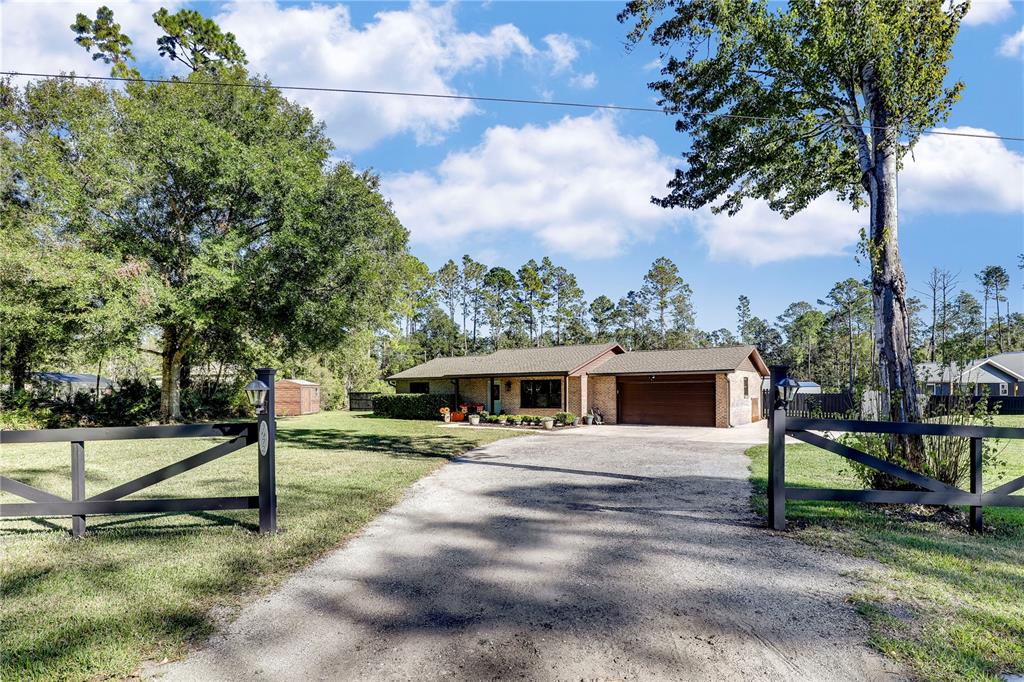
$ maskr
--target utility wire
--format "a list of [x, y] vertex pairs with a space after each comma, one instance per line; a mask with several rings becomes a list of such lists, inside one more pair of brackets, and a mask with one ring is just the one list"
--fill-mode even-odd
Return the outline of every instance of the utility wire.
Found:
[[[390, 96], [519, 104], [664, 114], [669, 115], [692, 115], [694, 112], [682, 112], [664, 108], [548, 100], [451, 94], [312, 86], [279, 85], [271, 83], [264, 84], [245, 82], [201, 81], [191, 80], [144, 78], [24, 72], [14, 71], [0, 71], [0, 75], [51, 78], [65, 78], [79, 80], [205, 86], [223, 86], [258, 89], [271, 87], [282, 90]], [[909, 129], [908, 133], [1024, 142], [1024, 137], [1009, 136], [928, 129]], [[707, 113], [711, 117], [755, 121], [802, 122], [805, 119], [778, 117]], [[841, 127], [885, 130], [884, 126], [861, 126], [840, 122], [835, 124]]]

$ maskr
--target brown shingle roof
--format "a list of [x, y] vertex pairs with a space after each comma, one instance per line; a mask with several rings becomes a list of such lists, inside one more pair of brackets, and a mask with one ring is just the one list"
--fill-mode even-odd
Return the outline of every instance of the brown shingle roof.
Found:
[[[719, 372], [736, 370], [757, 349], [753, 345], [743, 346], [680, 350], [634, 351], [611, 357], [599, 366], [590, 371], [591, 374], [607, 375], [612, 374], [631, 374], [689, 372]], [[755, 367], [763, 371], [764, 365], [758, 353], [754, 362]]]
[[389, 380], [404, 379], [419, 379], [476, 376], [547, 374], [562, 374], [572, 372], [611, 349], [618, 347], [616, 343], [499, 350], [485, 356], [472, 356], [434, 359], [390, 376]]

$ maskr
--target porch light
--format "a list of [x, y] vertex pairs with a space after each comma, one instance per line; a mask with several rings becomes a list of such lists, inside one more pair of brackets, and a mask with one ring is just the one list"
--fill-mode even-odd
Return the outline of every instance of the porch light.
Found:
[[799, 382], [788, 376], [778, 382], [777, 386], [779, 393], [779, 398], [783, 408], [784, 409], [792, 402], [799, 390]]
[[248, 384], [244, 389], [250, 403], [255, 409], [257, 414], [261, 413], [269, 391], [269, 387], [259, 379], [255, 379]]

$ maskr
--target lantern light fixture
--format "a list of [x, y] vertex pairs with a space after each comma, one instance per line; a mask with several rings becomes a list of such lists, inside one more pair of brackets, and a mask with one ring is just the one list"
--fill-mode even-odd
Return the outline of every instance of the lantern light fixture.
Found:
[[257, 414], [261, 413], [266, 400], [270, 388], [263, 381], [256, 379], [245, 386], [245, 391], [250, 403], [255, 409]]
[[800, 388], [799, 382], [788, 376], [777, 383], [779, 398], [784, 410], [794, 400]]

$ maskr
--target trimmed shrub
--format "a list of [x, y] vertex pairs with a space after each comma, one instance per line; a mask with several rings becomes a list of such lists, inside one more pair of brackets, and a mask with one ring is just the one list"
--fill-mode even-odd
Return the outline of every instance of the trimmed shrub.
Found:
[[508, 415], [507, 419], [507, 423], [511, 425], [518, 425], [521, 421], [521, 415]]
[[568, 426], [573, 424], [575, 417], [574, 413], [568, 412], [561, 412], [556, 414], [554, 418], [557, 423]]
[[389, 395], [381, 394], [374, 397], [372, 401], [374, 414], [387, 417], [404, 419], [441, 420], [440, 411], [443, 406], [451, 408], [455, 396], [447, 394], [395, 394]]

